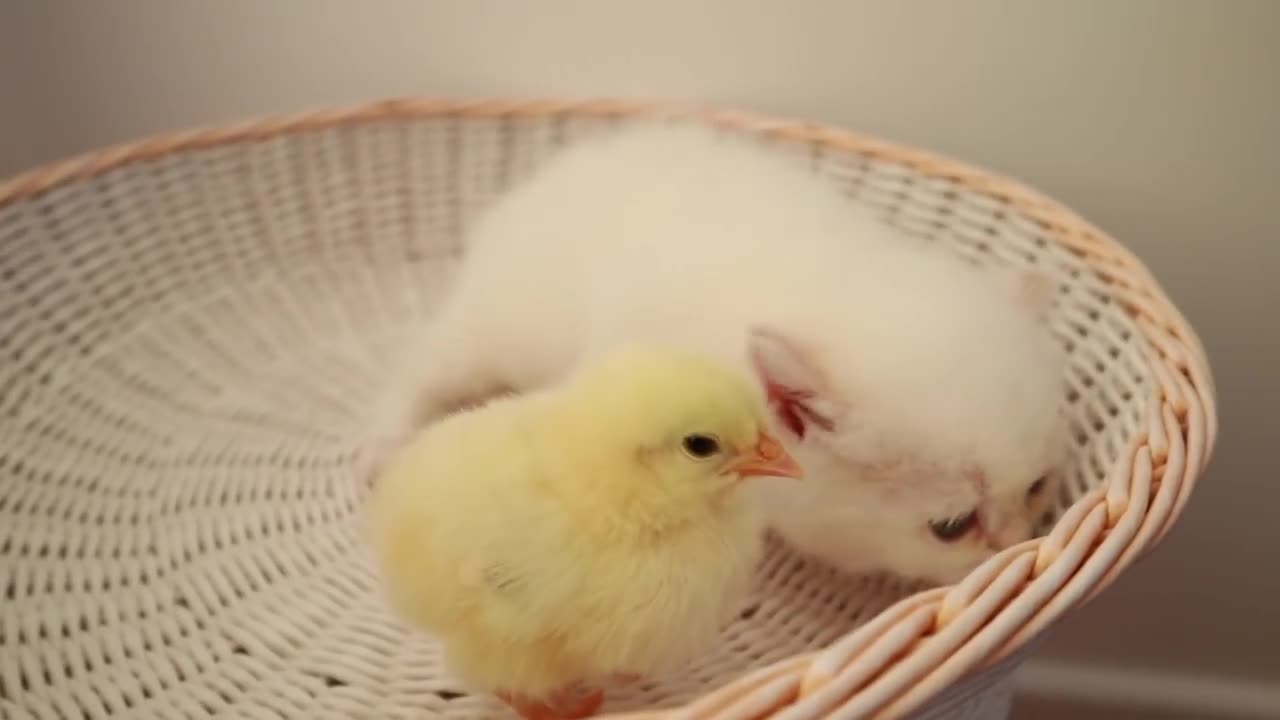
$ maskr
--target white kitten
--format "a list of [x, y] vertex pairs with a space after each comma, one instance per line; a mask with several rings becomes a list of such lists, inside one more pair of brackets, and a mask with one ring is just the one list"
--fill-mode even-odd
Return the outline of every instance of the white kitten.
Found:
[[695, 127], [663, 126], [617, 132], [572, 147], [497, 203], [476, 227], [455, 292], [389, 389], [364, 465], [367, 479], [413, 429], [458, 406], [508, 388], [529, 389], [552, 381], [586, 355], [626, 339], [670, 341], [714, 352], [757, 376], [770, 398], [779, 432], [808, 470], [806, 482], [760, 482], [758, 491], [769, 521], [793, 546], [848, 571], [887, 571], [936, 581], [953, 582], [996, 550], [1026, 539], [1050, 500], [1055, 467], [1065, 450], [1065, 428], [1058, 413], [1064, 359], [1039, 317], [1050, 301], [1050, 287], [1039, 275], [978, 269], [953, 255], [893, 232], [807, 170], [774, 154]]

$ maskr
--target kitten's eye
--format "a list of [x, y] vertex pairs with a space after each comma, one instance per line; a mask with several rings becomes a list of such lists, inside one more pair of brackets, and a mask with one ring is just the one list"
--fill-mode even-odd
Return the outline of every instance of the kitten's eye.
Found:
[[1030, 485], [1027, 491], [1028, 497], [1033, 497], [1039, 495], [1044, 489], [1047, 484], [1048, 479], [1048, 475], [1043, 475]]
[[930, 528], [936, 537], [945, 542], [950, 542], [958, 539], [965, 535], [975, 526], [977, 517], [975, 510], [965, 514], [942, 520], [929, 521]]
[[701, 460], [709, 458], [720, 453], [721, 449], [719, 441], [715, 436], [703, 434], [691, 434], [682, 439], [682, 449], [692, 458]]

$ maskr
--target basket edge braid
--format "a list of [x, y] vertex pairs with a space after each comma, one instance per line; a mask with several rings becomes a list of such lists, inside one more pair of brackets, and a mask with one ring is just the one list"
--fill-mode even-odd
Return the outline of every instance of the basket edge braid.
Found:
[[1135, 435], [1105, 485], [1075, 501], [1049, 535], [1014, 546], [989, 559], [957, 585], [926, 591], [904, 599], [827, 648], [759, 668], [682, 707], [611, 717], [691, 720], [746, 717], [802, 720], [827, 716], [897, 718], [918, 709], [936, 693], [959, 678], [990, 667], [1023, 648], [1060, 615], [1102, 591], [1127, 566], [1157, 545], [1181, 512], [1214, 447], [1217, 431], [1216, 400], [1207, 358], [1199, 338], [1147, 268], [1132, 252], [1066, 207], [1015, 180], [936, 154], [814, 122], [766, 116], [742, 110], [645, 100], [462, 99], [399, 98], [358, 105], [259, 118], [233, 125], [192, 129], [140, 139], [32, 169], [0, 183], [0, 208], [64, 184], [90, 178], [119, 166], [172, 153], [306, 130], [402, 118], [443, 117], [486, 119], [547, 116], [688, 118], [732, 129], [856, 153], [901, 164], [1010, 203], [1108, 279], [1115, 297], [1133, 315], [1151, 349], [1148, 358], [1157, 379], [1148, 396], [1147, 428]]

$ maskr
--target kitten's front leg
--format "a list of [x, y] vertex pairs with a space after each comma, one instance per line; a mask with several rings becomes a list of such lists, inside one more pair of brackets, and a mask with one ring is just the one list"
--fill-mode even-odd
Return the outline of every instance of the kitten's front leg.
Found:
[[399, 368], [385, 385], [372, 417], [370, 431], [360, 448], [356, 468], [357, 478], [366, 488], [370, 488], [388, 460], [404, 446], [416, 432], [452, 412], [482, 403], [511, 389], [492, 370], [492, 364], [485, 362], [477, 351], [475, 335], [466, 332], [462, 323], [446, 317], [433, 324], [423, 339], [413, 346], [398, 364]]
[[435, 384], [435, 379], [425, 378], [427, 384], [412, 389], [404, 408], [381, 420], [377, 428], [362, 445], [357, 466], [358, 477], [366, 487], [371, 487], [389, 459], [411, 440], [414, 433], [435, 421], [453, 412], [482, 405], [492, 398], [511, 391], [505, 384], [496, 383], [486, 386], [448, 388]]

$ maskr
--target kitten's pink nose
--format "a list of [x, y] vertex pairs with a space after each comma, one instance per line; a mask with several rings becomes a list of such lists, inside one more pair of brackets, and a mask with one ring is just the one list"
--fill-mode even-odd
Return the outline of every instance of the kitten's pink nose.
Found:
[[983, 536], [988, 546], [993, 550], [999, 551], [1030, 539], [1031, 535], [1031, 528], [1026, 519], [1015, 516], [1001, 516], [994, 514], [982, 518], [982, 526]]

